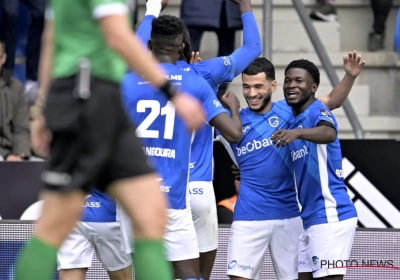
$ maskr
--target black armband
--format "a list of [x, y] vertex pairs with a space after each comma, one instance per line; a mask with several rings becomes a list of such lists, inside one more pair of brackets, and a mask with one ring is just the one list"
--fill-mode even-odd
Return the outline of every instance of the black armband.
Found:
[[177, 88], [168, 81], [163, 85], [164, 86], [159, 87], [160, 91], [161, 91], [166, 95], [169, 100], [171, 99], [178, 94], [178, 92]]
[[335, 131], [336, 129], [336, 127], [331, 122], [323, 120], [322, 120], [316, 125], [317, 127], [322, 126], [327, 126], [333, 128]]

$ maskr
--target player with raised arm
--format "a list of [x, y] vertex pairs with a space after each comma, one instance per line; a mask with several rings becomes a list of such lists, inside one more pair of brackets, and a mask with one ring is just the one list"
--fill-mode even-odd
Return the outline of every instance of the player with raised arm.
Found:
[[[189, 185], [191, 201], [192, 213], [199, 245], [200, 255], [200, 265], [203, 278], [209, 280], [211, 273], [215, 259], [218, 242], [218, 226], [216, 204], [214, 191], [212, 183], [214, 170], [213, 165], [213, 140], [214, 134], [213, 129], [209, 126], [205, 126], [197, 131], [192, 146], [192, 150], [190, 164], [190, 172]], [[217, 95], [218, 84], [232, 81], [234, 77], [240, 74], [249, 64], [261, 54], [261, 42], [257, 24], [255, 17], [251, 9], [251, 5], [249, 0], [232, 0], [239, 5], [243, 25], [243, 45], [228, 57], [219, 57], [202, 61], [198, 63], [189, 64], [192, 52], [191, 47], [191, 43], [187, 27], [184, 31], [184, 36], [185, 48], [180, 59], [177, 64], [185, 71], [197, 74], [205, 78]], [[161, 0], [148, 0], [146, 4], [146, 14], [137, 31], [137, 34], [146, 44], [149, 39], [152, 20], [160, 14]]]
[[277, 130], [271, 137], [276, 147], [290, 148], [290, 159], [293, 163], [298, 192], [298, 196], [301, 206], [301, 217], [303, 221], [304, 230], [300, 238], [298, 261], [299, 280], [323, 279], [330, 280], [342, 280], [346, 272], [346, 268], [330, 269], [321, 265], [321, 260], [331, 263], [338, 260], [349, 260], [351, 249], [357, 225], [357, 214], [356, 209], [347, 192], [343, 177], [341, 148], [337, 134], [338, 128], [336, 119], [327, 107], [314, 97], [320, 83], [320, 75], [317, 67], [311, 62], [307, 60], [294, 60], [285, 69], [284, 94], [287, 103], [292, 109], [293, 113], [288, 130]]
[[[259, 279], [265, 252], [269, 248], [277, 279], [290, 280], [297, 279], [298, 275], [297, 268], [298, 264], [297, 259], [299, 237], [302, 231], [302, 224], [293, 176], [293, 166], [288, 148], [276, 149], [272, 143], [271, 136], [276, 130], [289, 127], [289, 122], [292, 116], [292, 109], [284, 100], [277, 102], [271, 102], [271, 95], [276, 90], [275, 71], [273, 64], [264, 58], [257, 58], [243, 73], [242, 77], [244, 97], [248, 103], [248, 107], [241, 110], [241, 115], [243, 127], [243, 136], [239, 143], [231, 145], [235, 158], [240, 169], [240, 190], [234, 211], [234, 220], [232, 225], [228, 249], [228, 262], [227, 273], [232, 280]], [[344, 101], [349, 93], [354, 82], [364, 65], [357, 53], [353, 52], [348, 54], [344, 59], [345, 76], [339, 85], [327, 96], [321, 97], [321, 101], [332, 109], [339, 107]]]
[[[165, 80], [164, 73], [137, 39], [133, 35], [128, 15], [129, 9], [125, 0], [88, 0], [83, 2], [79, 0], [50, 0], [42, 49], [47, 51], [41, 58], [41, 83], [42, 91], [35, 106], [36, 110], [32, 117], [36, 119], [32, 128], [32, 141], [34, 149], [42, 156], [50, 155], [46, 171], [41, 175], [46, 188], [41, 195], [44, 202], [43, 211], [34, 236], [20, 256], [16, 270], [16, 280], [37, 279], [43, 280], [50, 279], [58, 250], [80, 217], [84, 200], [94, 184], [100, 190], [109, 192], [120, 201], [135, 225], [135, 252], [136, 279], [171, 279], [171, 269], [165, 257], [162, 238], [167, 219], [166, 200], [159, 190], [158, 176], [148, 164], [140, 142], [121, 104], [119, 86], [128, 65], [162, 91], [175, 106], [177, 114], [181, 115], [189, 129], [195, 129], [204, 124], [204, 113], [200, 103], [189, 95], [180, 93], [169, 81]], [[46, 95], [49, 80], [52, 80], [43, 116], [40, 108]]]
[[[188, 190], [189, 161], [191, 144], [193, 135], [188, 131], [184, 130], [182, 120], [175, 116], [174, 106], [166, 98], [150, 87], [137, 75], [130, 73], [125, 78], [123, 84], [124, 102], [132, 119], [137, 126], [137, 134], [144, 141], [146, 155], [150, 156], [163, 181], [161, 190], [169, 197], [169, 219], [164, 238], [166, 242], [167, 258], [172, 262], [176, 279], [200, 278], [199, 261], [199, 252], [196, 235], [187, 194]], [[242, 137], [242, 127], [239, 115], [239, 102], [236, 96], [230, 92], [224, 95], [221, 100], [230, 112], [230, 117], [218, 100], [212, 89], [204, 79], [195, 74], [183, 71], [176, 64], [184, 49], [183, 36], [184, 22], [175, 16], [162, 16], [153, 20], [152, 25], [151, 39], [148, 44], [153, 54], [159, 61], [163, 62], [162, 66], [168, 74], [167, 78], [182, 89], [190, 93], [204, 104], [207, 114], [207, 122], [218, 129], [229, 141], [236, 142]]]

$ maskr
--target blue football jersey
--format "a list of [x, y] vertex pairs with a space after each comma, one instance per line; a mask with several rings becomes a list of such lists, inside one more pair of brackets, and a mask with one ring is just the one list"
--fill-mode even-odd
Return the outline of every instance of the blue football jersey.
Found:
[[[298, 190], [298, 196], [302, 207], [301, 216], [303, 220], [305, 228], [318, 224], [330, 223], [357, 217], [357, 212], [347, 192], [346, 186], [343, 180], [342, 159], [340, 143], [337, 136], [335, 142], [328, 144], [319, 144], [299, 139], [289, 144], [292, 162], [293, 160], [295, 174]], [[302, 114], [292, 118], [290, 126], [291, 129], [302, 129], [315, 128], [320, 121], [326, 121], [334, 125], [338, 132], [338, 126], [335, 118], [325, 105], [316, 99]]]
[[235, 144], [230, 144], [240, 169], [241, 179], [238, 199], [235, 205], [234, 220], [265, 220], [284, 219], [296, 217], [300, 215], [293, 172], [293, 168], [288, 148], [276, 148], [272, 143], [270, 137], [276, 130], [287, 128], [292, 115], [292, 111], [285, 101], [280, 101], [273, 104], [271, 110], [265, 114], [260, 114], [252, 112], [248, 107], [241, 110], [241, 116], [243, 127], [243, 136], [239, 143]]
[[[209, 181], [213, 180], [214, 167], [213, 164], [213, 147], [214, 131], [212, 127], [207, 125], [196, 131], [191, 150], [190, 165], [190, 172], [189, 181]], [[235, 61], [233, 57], [219, 57], [207, 60], [198, 63], [190, 64], [184, 61], [178, 61], [177, 65], [184, 71], [199, 75], [207, 81], [213, 90], [215, 95], [216, 95], [219, 83], [232, 81], [234, 77]]]
[[[186, 205], [187, 183], [188, 182], [190, 149], [192, 137], [181, 118], [176, 115], [173, 104], [169, 102], [166, 96], [152, 87], [140, 77], [133, 73], [129, 73], [124, 78], [122, 85], [123, 97], [124, 103], [132, 120], [137, 125], [136, 134], [143, 140], [145, 153], [150, 159], [163, 180], [162, 191], [167, 193], [169, 200], [169, 205], [171, 209], [185, 209]], [[191, 73], [181, 70], [178, 66], [166, 63], [161, 65], [168, 74], [166, 78], [186, 92], [194, 96], [202, 102], [207, 115], [207, 121], [209, 121], [219, 114], [226, 112], [218, 100], [212, 89], [204, 79]]]
[[84, 209], [82, 215], [81, 221], [86, 222], [95, 222], [99, 223], [110, 222], [116, 222], [117, 220], [116, 216], [117, 216], [116, 204], [114, 199], [106, 193], [102, 192], [98, 190], [93, 190], [90, 195], [88, 195], [83, 205]]

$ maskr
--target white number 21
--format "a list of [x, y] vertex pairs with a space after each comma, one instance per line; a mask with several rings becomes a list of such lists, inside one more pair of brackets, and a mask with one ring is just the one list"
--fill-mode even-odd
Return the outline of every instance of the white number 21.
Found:
[[143, 138], [159, 138], [159, 130], [149, 130], [150, 125], [156, 120], [158, 116], [166, 116], [165, 118], [164, 139], [172, 139], [173, 137], [175, 116], [175, 108], [171, 102], [167, 102], [165, 107], [161, 108], [159, 101], [153, 100], [140, 100], [137, 104], [137, 113], [145, 113], [148, 108], [151, 110], [149, 114], [137, 128], [136, 131], [137, 136]]

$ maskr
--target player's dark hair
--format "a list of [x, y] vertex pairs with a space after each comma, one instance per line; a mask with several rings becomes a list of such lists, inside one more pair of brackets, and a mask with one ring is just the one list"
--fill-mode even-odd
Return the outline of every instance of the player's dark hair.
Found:
[[250, 75], [251, 76], [256, 75], [261, 73], [265, 73], [266, 77], [266, 79], [271, 81], [275, 80], [275, 69], [273, 64], [267, 59], [263, 57], [258, 57], [244, 70], [242, 74]]
[[151, 39], [153, 43], [158, 45], [165, 46], [175, 46], [176, 42], [176, 38], [184, 33], [184, 24], [181, 19], [174, 16], [168, 15], [163, 15], [153, 20], [152, 25]]
[[187, 27], [184, 23], [183, 38], [183, 42], [185, 45], [183, 52], [180, 58], [182, 60], [186, 60], [189, 64], [190, 62], [192, 51], [192, 42], [190, 38], [189, 32]]
[[289, 69], [298, 68], [306, 70], [310, 75], [315, 83], [318, 85], [319, 85], [320, 81], [320, 73], [316, 65], [310, 61], [305, 59], [298, 59], [300, 60], [295, 60], [289, 63], [285, 70], [285, 76], [286, 74], [286, 73]]

